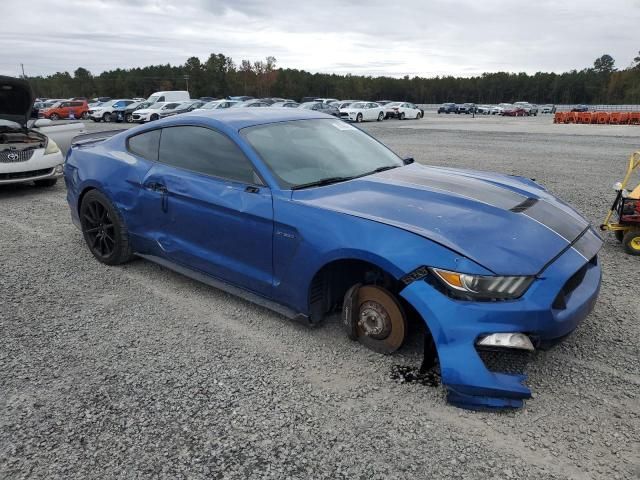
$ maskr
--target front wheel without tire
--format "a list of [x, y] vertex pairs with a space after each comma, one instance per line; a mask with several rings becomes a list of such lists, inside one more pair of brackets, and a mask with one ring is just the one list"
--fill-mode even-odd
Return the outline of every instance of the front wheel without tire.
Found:
[[629, 232], [624, 235], [623, 239], [623, 243], [626, 253], [637, 256], [640, 255], [640, 230], [635, 230]]
[[356, 285], [347, 292], [343, 306], [343, 320], [350, 338], [358, 341], [371, 350], [384, 354], [391, 354], [401, 347], [405, 340], [407, 329], [406, 317], [400, 304], [391, 292], [381, 287], [372, 285]]
[[80, 209], [80, 219], [82, 232], [86, 243], [94, 257], [101, 262], [108, 265], [116, 265], [128, 261], [132, 257], [126, 226], [119, 213], [106, 196], [97, 190], [91, 190], [83, 197]]
[[53, 178], [51, 179], [46, 179], [38, 180], [34, 181], [35, 186], [38, 187], [51, 187], [57, 184], [57, 178]]

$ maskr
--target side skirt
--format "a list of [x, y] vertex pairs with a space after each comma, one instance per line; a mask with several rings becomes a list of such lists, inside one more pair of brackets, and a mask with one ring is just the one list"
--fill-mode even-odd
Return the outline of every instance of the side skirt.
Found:
[[313, 325], [307, 315], [297, 312], [290, 308], [256, 294], [252, 292], [228, 283], [193, 269], [180, 265], [158, 256], [142, 254], [135, 254], [140, 257], [165, 267], [187, 277], [223, 291], [270, 310], [281, 315], [309, 326]]

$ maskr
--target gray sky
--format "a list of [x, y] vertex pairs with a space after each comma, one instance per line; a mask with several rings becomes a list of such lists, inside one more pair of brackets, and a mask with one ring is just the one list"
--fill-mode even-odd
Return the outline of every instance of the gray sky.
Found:
[[24, 63], [27, 75], [47, 74], [84, 67], [95, 73], [114, 68], [164, 64], [183, 64], [189, 56], [197, 56], [204, 61], [212, 51], [230, 56], [238, 63], [241, 59], [258, 60], [270, 55], [276, 56], [278, 66], [303, 69], [309, 71], [398, 76], [470, 75], [496, 71], [554, 71], [559, 72], [591, 66], [595, 58], [605, 53], [612, 54], [619, 68], [627, 67], [640, 48], [637, 34], [640, 23], [640, 0], [351, 0], [294, 1], [280, 0], [0, 0], [0, 16], [3, 20], [0, 32], [0, 74], [15, 75], [20, 74], [20, 63]]

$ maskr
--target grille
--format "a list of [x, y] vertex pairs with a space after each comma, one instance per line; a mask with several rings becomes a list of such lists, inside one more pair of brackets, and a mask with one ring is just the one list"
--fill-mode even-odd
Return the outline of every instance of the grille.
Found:
[[7, 180], [22, 179], [26, 179], [46, 175], [52, 173], [53, 168], [49, 168], [45, 169], [35, 170], [23, 172], [18, 172], [4, 173], [0, 174], [0, 181]]
[[488, 370], [498, 373], [513, 374], [526, 374], [528, 364], [532, 356], [529, 352], [518, 350], [497, 349], [493, 350], [483, 349], [477, 349], [476, 351]]
[[33, 156], [34, 150], [30, 149], [28, 150], [16, 150], [0, 151], [0, 163], [14, 163], [27, 161]]

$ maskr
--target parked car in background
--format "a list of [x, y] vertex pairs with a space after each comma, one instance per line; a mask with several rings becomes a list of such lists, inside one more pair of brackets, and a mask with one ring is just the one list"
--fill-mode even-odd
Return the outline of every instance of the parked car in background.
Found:
[[216, 98], [207, 96], [203, 96], [205, 97], [200, 97], [199, 100], [203, 101], [205, 103], [211, 102], [217, 100]]
[[571, 112], [588, 112], [589, 110], [589, 106], [587, 105], [582, 104], [576, 106], [571, 109]]
[[302, 98], [300, 102], [301, 104], [303, 103], [307, 103], [316, 101], [320, 100], [316, 97], [311, 97], [307, 96]]
[[553, 105], [548, 104], [540, 107], [540, 113], [543, 114], [550, 114], [555, 113], [556, 109], [555, 105]]
[[379, 105], [383, 106], [387, 104], [393, 102], [390, 100], [378, 100], [374, 103], [380, 104]]
[[512, 105], [514, 104], [507, 106], [503, 107], [502, 111], [499, 115], [506, 116], [510, 116], [515, 117], [522, 116], [526, 116], [527, 114], [525, 110], [522, 106], [518, 105]]
[[0, 184], [32, 182], [39, 187], [52, 187], [62, 175], [65, 155], [72, 138], [84, 131], [84, 124], [80, 122], [70, 122], [60, 125], [51, 125], [51, 121], [46, 119], [30, 120], [34, 97], [32, 89], [26, 80], [12, 77], [0, 76]]
[[263, 107], [267, 107], [271, 106], [267, 103], [259, 100], [249, 100], [242, 102], [238, 102], [232, 105], [231, 108], [250, 108]]
[[496, 106], [491, 107], [491, 114], [494, 115], [501, 115], [505, 108], [508, 108], [512, 106], [511, 104], [507, 103], [501, 103]]
[[474, 103], [465, 103], [463, 104], [458, 104], [456, 113], [460, 114], [464, 113], [465, 114], [471, 114], [475, 113], [476, 109], [476, 104]]
[[221, 99], [223, 100], [217, 100], [206, 103], [193, 111], [206, 111], [219, 109], [223, 109], [232, 107], [235, 103], [241, 103], [238, 101], [231, 100], [227, 100]]
[[179, 109], [183, 102], [155, 102], [146, 108], [137, 110], [132, 113], [132, 120], [135, 122], [142, 123], [150, 121], [154, 121], [173, 114]]
[[339, 110], [340, 118], [347, 120], [354, 121], [359, 123], [365, 121], [382, 121], [385, 117], [385, 111], [383, 106], [373, 102], [355, 102]]
[[457, 105], [454, 103], [444, 103], [438, 108], [437, 113], [439, 114], [443, 113], [448, 114], [453, 113], [457, 113]]
[[315, 101], [317, 101], [321, 102], [325, 104], [331, 104], [332, 102], [336, 102], [340, 100], [333, 98], [316, 98]]
[[83, 100], [75, 101], [66, 100], [66, 101], [58, 102], [50, 107], [38, 110], [38, 118], [42, 118], [54, 120], [73, 118], [78, 119], [84, 119], [88, 118], [89, 113], [89, 108], [87, 102]]
[[340, 117], [340, 110], [334, 106], [329, 104], [318, 101], [309, 102], [301, 103], [298, 108], [316, 111], [328, 114], [336, 117]]
[[344, 100], [335, 102], [329, 104], [334, 106], [340, 110], [341, 109], [346, 108], [353, 103], [360, 102], [362, 102], [362, 100]]
[[488, 115], [491, 114], [492, 107], [488, 105], [478, 105], [476, 109], [476, 113], [484, 115]]
[[280, 107], [289, 108], [295, 108], [299, 107], [300, 103], [293, 101], [286, 101], [284, 102], [277, 102], [272, 104], [271, 107], [282, 108]]
[[137, 103], [132, 99], [116, 99], [101, 103], [93, 107], [89, 111], [89, 116], [94, 122], [98, 122], [102, 121], [107, 123], [113, 121], [119, 110], [124, 110], [127, 106]]
[[250, 96], [229, 96], [227, 97], [229, 100], [233, 100], [239, 102], [243, 102], [245, 101], [254, 99], [254, 97]]
[[153, 104], [144, 100], [142, 101], [138, 101], [121, 108], [114, 108], [112, 116], [112, 121], [119, 122], [134, 123], [132, 116], [134, 111], [142, 109], [147, 108]]
[[528, 102], [515, 102], [514, 105], [518, 106], [524, 109], [527, 116], [537, 116], [538, 111], [538, 107]]
[[151, 103], [162, 102], [179, 102], [186, 101], [190, 100], [190, 96], [188, 91], [180, 91], [176, 90], [174, 91], [160, 91], [154, 93], [148, 97], [147, 101]]
[[88, 105], [90, 106], [94, 106], [100, 103], [107, 102], [111, 100], [111, 97], [97, 97], [89, 100], [88, 101]]
[[419, 119], [423, 117], [424, 111], [412, 103], [406, 102], [390, 102], [383, 107], [385, 112], [385, 118], [397, 118], [401, 120], [408, 119]]

